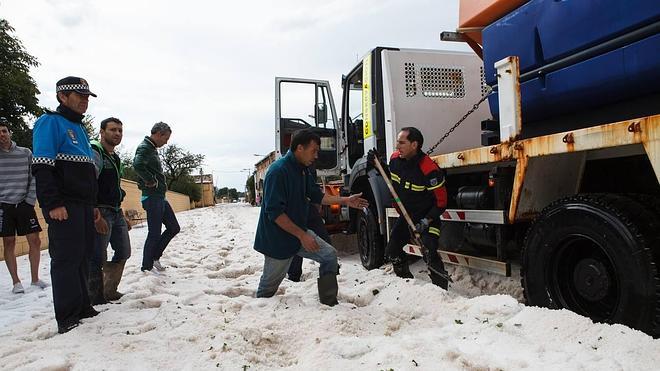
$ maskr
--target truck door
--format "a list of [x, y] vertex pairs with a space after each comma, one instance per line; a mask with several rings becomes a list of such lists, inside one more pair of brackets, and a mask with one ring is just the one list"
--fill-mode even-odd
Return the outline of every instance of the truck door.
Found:
[[277, 77], [275, 81], [275, 89], [276, 103], [275, 108], [276, 140], [276, 157], [284, 156], [290, 147], [292, 134], [299, 129], [311, 129], [321, 137], [321, 144], [316, 167], [318, 175], [338, 175], [339, 168], [338, 147], [338, 135], [339, 127], [333, 99], [328, 81]]

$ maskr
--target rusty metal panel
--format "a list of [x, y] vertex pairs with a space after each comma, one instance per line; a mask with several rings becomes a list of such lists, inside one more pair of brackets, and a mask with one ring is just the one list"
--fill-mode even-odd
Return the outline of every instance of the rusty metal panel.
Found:
[[[525, 157], [532, 157], [573, 152], [594, 150], [633, 144], [643, 144], [648, 152], [657, 153], [660, 139], [660, 114], [639, 119], [630, 120], [581, 129], [505, 143], [435, 156], [432, 157], [438, 165], [446, 169], [511, 160], [518, 160]], [[660, 167], [656, 155], [653, 168]]]
[[526, 172], [519, 195], [515, 218], [511, 221], [529, 220], [536, 216], [542, 209], [553, 201], [560, 198], [576, 194], [579, 189], [586, 162], [586, 152], [577, 152], [546, 156], [533, 157], [528, 160]]
[[658, 181], [660, 184], [660, 116], [655, 116], [649, 120], [643, 127], [640, 122], [640, 130], [642, 130], [642, 141], [645, 149], [656, 175]]
[[512, 225], [515, 221], [515, 217], [520, 199], [521, 192], [525, 177], [527, 169], [528, 157], [522, 157], [517, 161], [516, 168], [514, 176], [514, 181], [512, 189], [512, 195], [508, 215], [508, 222]]
[[[660, 183], [660, 114], [633, 120], [629, 120], [571, 131], [504, 143], [436, 156], [432, 158], [441, 167], [447, 169], [497, 163], [507, 161], [516, 161], [516, 170], [509, 213], [509, 223], [513, 223], [519, 218], [525, 218], [537, 212], [543, 200], [552, 195], [559, 196], [570, 194], [569, 189], [579, 181], [580, 166], [583, 166], [584, 156], [597, 150], [621, 148], [636, 148], [632, 145], [643, 145]], [[528, 181], [527, 167], [530, 159], [582, 152], [583, 156], [567, 157], [566, 163], [555, 163], [552, 158], [539, 162], [540, 167], [534, 170], [534, 179]], [[548, 190], [543, 180], [543, 172], [563, 177], [562, 184], [567, 187], [560, 190]], [[567, 174], [560, 174], [565, 170]]]

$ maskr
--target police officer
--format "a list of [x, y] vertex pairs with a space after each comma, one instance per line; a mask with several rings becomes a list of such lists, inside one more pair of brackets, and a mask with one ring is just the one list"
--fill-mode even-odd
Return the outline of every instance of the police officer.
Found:
[[91, 307], [87, 289], [88, 269], [88, 258], [92, 253], [95, 232], [94, 221], [101, 216], [93, 209], [96, 202], [97, 188], [96, 176], [92, 150], [83, 122], [84, 114], [87, 110], [90, 95], [96, 97], [90, 90], [86, 80], [78, 77], [68, 76], [58, 81], [56, 85], [57, 100], [60, 104], [55, 111], [48, 111], [36, 121], [33, 133], [33, 147], [34, 155], [32, 171], [36, 179], [37, 197], [48, 225], [49, 249], [51, 260], [51, 278], [55, 314], [59, 333], [64, 333], [79, 325], [81, 319], [95, 316], [99, 313]]
[[[392, 184], [403, 204], [416, 226], [416, 230], [421, 234], [422, 242], [426, 248], [426, 257], [430, 277], [433, 283], [445, 289], [448, 287], [447, 274], [442, 261], [437, 253], [440, 234], [440, 217], [446, 208], [447, 202], [444, 173], [430, 157], [422, 151], [423, 139], [422, 133], [416, 127], [405, 127], [398, 132], [396, 150], [390, 158], [389, 171]], [[401, 248], [410, 241], [411, 236], [409, 227], [402, 215], [394, 223], [385, 253], [386, 259], [392, 262], [394, 271], [397, 276], [404, 278], [414, 278], [409, 268], [405, 253]], [[373, 165], [374, 158], [378, 156], [376, 150], [370, 150], [368, 156], [368, 161]]]

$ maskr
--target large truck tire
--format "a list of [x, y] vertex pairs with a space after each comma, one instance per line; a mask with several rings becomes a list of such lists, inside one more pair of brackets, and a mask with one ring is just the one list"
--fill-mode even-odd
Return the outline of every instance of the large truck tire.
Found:
[[369, 270], [378, 268], [383, 264], [384, 256], [384, 252], [383, 239], [380, 233], [376, 217], [372, 209], [368, 209], [368, 213], [366, 213], [362, 210], [358, 210], [357, 231], [358, 246], [361, 262], [364, 267]]
[[522, 284], [528, 305], [539, 306], [556, 309], [565, 308], [599, 322], [624, 324], [655, 336], [659, 336], [660, 310], [660, 281], [657, 256], [660, 245], [660, 218], [643, 205], [629, 197], [607, 194], [582, 194], [557, 201], [544, 209], [527, 233], [522, 251], [521, 270]]
[[631, 198], [637, 202], [642, 205], [648, 210], [653, 213], [656, 217], [660, 219], [660, 196], [656, 195], [642, 194], [626, 194], [627, 197]]

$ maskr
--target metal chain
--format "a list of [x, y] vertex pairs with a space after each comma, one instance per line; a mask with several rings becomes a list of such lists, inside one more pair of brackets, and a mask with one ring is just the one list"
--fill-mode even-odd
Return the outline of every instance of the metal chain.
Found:
[[484, 102], [488, 97], [492, 91], [492, 88], [486, 84], [486, 92], [478, 102], [474, 104], [470, 110], [468, 110], [466, 114], [455, 124], [439, 139], [437, 143], [432, 146], [428, 151], [426, 151], [427, 155], [430, 155], [437, 147], [439, 145], [456, 129], [462, 124], [467, 117], [468, 117], [475, 111], [479, 108], [480, 104]]

